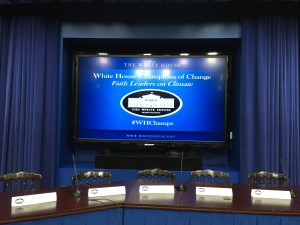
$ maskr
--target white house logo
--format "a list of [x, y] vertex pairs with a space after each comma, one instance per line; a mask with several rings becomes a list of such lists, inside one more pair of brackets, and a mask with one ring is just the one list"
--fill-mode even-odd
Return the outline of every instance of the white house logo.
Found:
[[15, 201], [16, 204], [22, 204], [24, 201], [24, 199], [22, 198], [17, 198]]
[[168, 116], [177, 112], [182, 108], [182, 102], [180, 98], [176, 95], [170, 92], [155, 89], [151, 90], [147, 89], [145, 90], [140, 90], [132, 92], [126, 95], [121, 99], [120, 103], [122, 108], [129, 113], [142, 117], [155, 118]]
[[197, 191], [201, 192], [205, 192], [205, 188], [201, 187], [197, 189], [199, 190]]
[[97, 194], [98, 192], [98, 190], [96, 189], [92, 189], [91, 192], [91, 194]]
[[262, 191], [258, 190], [256, 190], [255, 193], [257, 195], [261, 195], [262, 193]]
[[147, 186], [143, 186], [142, 189], [144, 191], [148, 191], [149, 189], [149, 187]]

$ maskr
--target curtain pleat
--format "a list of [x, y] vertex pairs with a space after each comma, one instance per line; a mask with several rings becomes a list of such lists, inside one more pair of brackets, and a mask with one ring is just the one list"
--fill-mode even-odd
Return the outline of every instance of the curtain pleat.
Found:
[[242, 182], [247, 182], [247, 176], [250, 172], [257, 171], [266, 171], [283, 173], [287, 173], [292, 184], [300, 184], [300, 180], [297, 174], [300, 168], [298, 163], [300, 146], [299, 144], [300, 132], [299, 128], [300, 120], [299, 107], [300, 103], [299, 80], [299, 25], [298, 16], [294, 15], [283, 15], [276, 13], [272, 13], [265, 15], [261, 15], [254, 17], [245, 18], [242, 24], [242, 60], [240, 110], [240, 117], [241, 121], [240, 126], [241, 177]]
[[[43, 181], [44, 186], [52, 186], [54, 182], [55, 148], [57, 89], [58, 72], [59, 36], [60, 25], [58, 19], [54, 16], [29, 14], [20, 12], [16, 12], [6, 20], [1, 20], [10, 24], [6, 27], [2, 26], [1, 37], [1, 41], [7, 41], [9, 45], [1, 47], [1, 55], [5, 57], [0, 59], [2, 65], [7, 60], [7, 69], [1, 69], [1, 81], [0, 85], [4, 88], [2, 92], [5, 96], [1, 98], [1, 105], [3, 106], [0, 110], [1, 120], [3, 124], [0, 138], [1, 174], [20, 171], [34, 171], [42, 174], [44, 178]], [[6, 56], [2, 52], [7, 52]]]

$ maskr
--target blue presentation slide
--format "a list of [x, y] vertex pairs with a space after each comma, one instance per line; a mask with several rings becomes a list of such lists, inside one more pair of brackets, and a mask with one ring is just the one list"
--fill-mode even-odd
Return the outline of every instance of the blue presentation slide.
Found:
[[78, 95], [77, 104], [77, 137], [85, 139], [140, 140], [185, 141], [209, 141], [213, 142], [224, 141], [225, 126], [227, 64], [227, 57], [123, 57], [91, 56], [86, 55], [78, 57], [77, 91]]

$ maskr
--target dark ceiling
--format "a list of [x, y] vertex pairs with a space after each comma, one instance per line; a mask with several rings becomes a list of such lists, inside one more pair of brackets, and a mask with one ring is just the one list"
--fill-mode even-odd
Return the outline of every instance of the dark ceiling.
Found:
[[28, 12], [53, 13], [60, 15], [62, 19], [67, 20], [71, 19], [72, 21], [76, 20], [81, 21], [101, 18], [101, 21], [120, 21], [133, 19], [133, 21], [127, 21], [135, 23], [148, 20], [160, 22], [171, 22], [175, 23], [187, 21], [195, 21], [204, 20], [208, 18], [212, 21], [214, 20], [231, 21], [242, 16], [256, 13], [265, 14], [271, 10], [282, 15], [285, 13], [298, 15], [300, 11], [300, 0], [0, 0], [0, 14], [15, 12], [20, 9], [24, 12]]
[[96, 3], [151, 3], [184, 3], [188, 3], [209, 4], [217, 4], [232, 3], [236, 4], [257, 3], [269, 3], [267, 4], [276, 3], [282, 4], [285, 3], [299, 3], [300, 1], [300, 0], [0, 0], [0, 4], [8, 5], [11, 4], [74, 4], [78, 3], [82, 4], [83, 3], [87, 4]]

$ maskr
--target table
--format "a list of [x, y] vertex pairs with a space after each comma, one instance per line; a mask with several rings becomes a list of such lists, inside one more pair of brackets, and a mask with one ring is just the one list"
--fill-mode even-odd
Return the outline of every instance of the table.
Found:
[[[213, 225], [218, 224], [227, 225], [246, 225], [250, 224], [261, 225], [267, 224], [276, 225], [288, 225], [300, 224], [300, 191], [300, 187], [294, 187], [297, 198], [290, 201], [284, 200], [271, 200], [267, 201], [261, 200], [254, 201], [251, 197], [251, 186], [244, 184], [231, 184], [233, 195], [233, 199], [225, 199], [222, 197], [197, 196], [194, 189], [198, 186], [212, 186], [211, 184], [195, 183], [185, 183], [187, 190], [183, 192], [175, 191], [175, 194], [139, 194], [139, 189], [140, 185], [150, 185], [163, 184], [157, 181], [150, 182], [133, 180], [129, 181], [113, 182], [109, 184], [86, 186], [79, 187], [84, 191], [84, 196], [79, 198], [72, 197], [69, 193], [72, 189], [71, 187], [66, 187], [28, 191], [13, 193], [0, 193], [0, 224], [28, 225], [51, 224], [82, 225], [80, 224], [119, 225], [192, 225], [197, 224]], [[57, 202], [45, 204], [41, 207], [40, 205], [32, 205], [29, 207], [22, 207], [19, 209], [11, 207], [11, 196], [18, 195], [53, 192], [57, 191]], [[112, 186], [126, 186], [126, 197], [120, 202], [100, 201], [90, 201], [87, 197], [88, 188], [93, 187], [109, 187]], [[287, 186], [282, 188], [286, 190]], [[169, 183], [173, 185], [177, 183]]]
[[[74, 197], [69, 194], [72, 190], [72, 187], [64, 187], [48, 189], [25, 191], [10, 193], [0, 193], [0, 224], [10, 224], [19, 225], [24, 224], [29, 225], [31, 224], [36, 225], [40, 224], [63, 225], [78, 225], [87, 224], [110, 225], [121, 225], [123, 216], [123, 202], [120, 203], [102, 200], [103, 201], [90, 201], [87, 197], [88, 189], [87, 185], [80, 188], [84, 191], [84, 196], [79, 198]], [[19, 196], [44, 193], [48, 193], [51, 192], [57, 192], [57, 201], [48, 203], [38, 204], [20, 207], [11, 207], [11, 200], [12, 196]], [[112, 185], [120, 185], [116, 183]], [[107, 185], [101, 185], [106, 187]]]
[[[233, 191], [233, 198], [229, 200], [223, 197], [207, 196], [196, 196], [196, 186], [211, 186], [211, 184], [195, 183], [197, 184], [186, 183], [187, 191], [181, 192], [175, 192], [175, 196], [164, 196], [156, 198], [152, 195], [141, 197], [138, 192], [138, 189], [141, 184], [137, 182], [132, 185], [124, 203], [124, 225], [135, 225], [139, 224], [148, 225], [194, 225], [198, 224], [213, 225], [217, 224], [228, 225], [254, 225], [266, 225], [300, 224], [300, 203], [298, 199], [286, 200], [253, 200], [251, 197], [251, 188], [259, 188], [245, 184], [234, 184], [230, 185]], [[295, 188], [296, 195], [300, 200], [300, 188]], [[287, 190], [287, 187], [282, 187], [282, 189]], [[272, 189], [270, 186], [268, 189]]]

